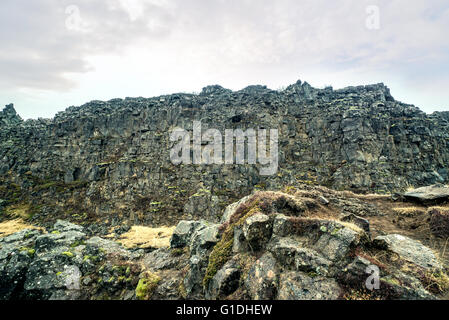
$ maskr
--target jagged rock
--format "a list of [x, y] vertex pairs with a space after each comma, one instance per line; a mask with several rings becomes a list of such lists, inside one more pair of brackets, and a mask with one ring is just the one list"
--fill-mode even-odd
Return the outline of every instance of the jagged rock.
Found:
[[180, 262], [180, 257], [175, 257], [171, 254], [169, 250], [162, 248], [163, 249], [158, 249], [144, 256], [143, 261], [145, 267], [152, 271], [155, 271], [167, 269], [173, 269], [178, 267]]
[[231, 217], [235, 212], [239, 206], [247, 201], [251, 198], [251, 195], [247, 195], [249, 196], [244, 197], [238, 201], [231, 204], [232, 205], [227, 206], [224, 212], [220, 221], [222, 224], [226, 222], [228, 222]]
[[326, 225], [323, 225], [319, 230], [323, 233], [318, 240], [314, 245], [313, 248], [323, 255], [327, 259], [333, 261], [338, 261], [343, 259], [347, 254], [350, 250], [352, 246], [357, 244], [361, 236], [355, 231], [343, 226], [336, 223], [331, 222]]
[[57, 231], [59, 232], [41, 235], [36, 238], [36, 243], [35, 247], [38, 252], [48, 250], [57, 247], [61, 246], [68, 247], [75, 243], [83, 240], [86, 238], [86, 234], [78, 231], [73, 231], [61, 232]]
[[405, 193], [404, 197], [408, 199], [417, 200], [423, 202], [440, 201], [449, 200], [449, 187], [444, 185], [438, 184], [428, 186], [415, 189]]
[[196, 221], [180, 221], [177, 226], [174, 232], [170, 241], [170, 246], [173, 248], [182, 248], [186, 246], [190, 245], [191, 238], [194, 233], [196, 230], [201, 224], [200, 222]]
[[427, 291], [419, 280], [414, 277], [399, 271], [393, 275], [389, 275], [380, 279], [381, 283], [381, 287], [386, 285], [390, 292], [391, 298], [407, 300], [434, 300], [437, 298]]
[[245, 280], [245, 286], [250, 296], [254, 300], [270, 300], [274, 299], [277, 293], [278, 284], [279, 276], [279, 272], [278, 268], [276, 264], [276, 260], [271, 253], [265, 253], [261, 258], [257, 260], [251, 268], [247, 277]]
[[57, 221], [54, 226], [54, 229], [60, 232], [74, 231], [83, 232], [84, 230], [84, 228], [78, 225], [73, 224], [69, 222], [61, 220], [57, 220]]
[[339, 297], [341, 290], [336, 281], [333, 279], [317, 276], [319, 277], [310, 277], [301, 272], [286, 272], [281, 274], [279, 282], [279, 293], [276, 299], [283, 300], [335, 300]]
[[420, 242], [401, 235], [395, 234], [390, 235], [375, 237], [374, 243], [379, 247], [387, 248], [397, 254], [403, 259], [415, 264], [423, 268], [430, 269], [440, 269], [442, 268], [441, 264], [431, 249], [421, 244]]
[[274, 218], [273, 227], [273, 235], [276, 235], [282, 237], [286, 236], [290, 233], [292, 228], [292, 224], [288, 217], [284, 215], [280, 214], [279, 214]]
[[314, 250], [309, 248], [305, 248], [303, 244], [294, 239], [287, 237], [282, 238], [276, 237], [269, 242], [268, 250], [274, 255], [279, 263], [285, 267], [289, 267], [295, 270], [307, 272], [314, 272], [323, 275], [327, 275], [331, 262]]
[[206, 299], [214, 300], [218, 298], [223, 298], [229, 295], [235, 291], [238, 287], [241, 273], [238, 266], [235, 261], [231, 260], [226, 263], [216, 274], [211, 280], [208, 287], [206, 291]]
[[[34, 216], [35, 221], [52, 223], [72, 210], [77, 215], [86, 215], [92, 223], [94, 215], [102, 222], [101, 233], [86, 231], [89, 235], [106, 235], [111, 226], [116, 226], [120, 223], [157, 226], [174, 225], [182, 219], [186, 220], [206, 218], [215, 223], [223, 206], [258, 189], [275, 190], [300, 180], [341, 189], [386, 193], [394, 191], [401, 192], [409, 185], [421, 186], [449, 180], [448, 172], [449, 154], [447, 146], [449, 127], [446, 111], [429, 115], [414, 106], [395, 101], [384, 84], [351, 87], [338, 90], [317, 89], [299, 81], [280, 92], [256, 85], [237, 91], [213, 87], [207, 88], [200, 94], [174, 94], [161, 97], [116, 99], [108, 101], [93, 101], [79, 107], [71, 107], [50, 119], [20, 121], [11, 105], [0, 113], [0, 177], [29, 191], [30, 201], [40, 208]], [[170, 161], [170, 150], [174, 143], [170, 139], [170, 130], [176, 127], [192, 132], [193, 120], [203, 119], [203, 131], [210, 128], [220, 129], [279, 128], [279, 174], [268, 178], [260, 176], [257, 167], [249, 164], [198, 167], [194, 165], [173, 165]], [[109, 217], [116, 207], [121, 209], [114, 222]], [[223, 216], [224, 222], [233, 210]], [[69, 195], [73, 195], [72, 201], [68, 202]]]
[[201, 254], [211, 249], [219, 240], [219, 225], [210, 225], [204, 224], [196, 230], [192, 236], [190, 246], [190, 250], [192, 254]]
[[243, 234], [245, 238], [252, 250], [259, 250], [268, 242], [271, 237], [272, 233], [272, 223], [270, 219], [267, 215], [261, 214], [257, 214], [250, 217], [244, 222], [243, 229]]

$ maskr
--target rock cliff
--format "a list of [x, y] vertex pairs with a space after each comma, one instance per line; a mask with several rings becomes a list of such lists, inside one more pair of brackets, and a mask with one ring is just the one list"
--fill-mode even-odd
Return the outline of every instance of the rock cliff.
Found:
[[[385, 193], [405, 190], [409, 186], [420, 186], [448, 182], [449, 146], [449, 112], [439, 112], [429, 115], [410, 105], [395, 101], [388, 88], [382, 84], [353, 87], [337, 90], [331, 88], [317, 89], [299, 81], [283, 90], [275, 91], [262, 86], [251, 86], [239, 91], [233, 91], [217, 86], [205, 87], [200, 94], [176, 94], [151, 98], [131, 98], [91, 102], [79, 107], [71, 107], [53, 118], [23, 121], [9, 104], [0, 114], [0, 197], [7, 205], [26, 206], [28, 214], [38, 221], [51, 225], [58, 217], [75, 221], [100, 221], [114, 225], [124, 221], [130, 224], [160, 225], [164, 224], [173, 225], [182, 219], [205, 219], [218, 222], [222, 211], [227, 205], [256, 190], [273, 190], [300, 182], [323, 185], [339, 190]], [[201, 121], [204, 130], [214, 128], [221, 130], [258, 128], [279, 129], [279, 169], [277, 175], [266, 177], [260, 176], [255, 165], [173, 165], [170, 161], [170, 132], [176, 127], [192, 130], [192, 122]]]

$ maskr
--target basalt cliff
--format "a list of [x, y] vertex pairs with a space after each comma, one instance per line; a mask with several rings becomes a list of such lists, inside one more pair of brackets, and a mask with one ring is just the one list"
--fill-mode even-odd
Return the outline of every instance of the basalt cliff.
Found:
[[[0, 177], [2, 185], [0, 199], [11, 202], [20, 201], [29, 207], [36, 220], [54, 223], [56, 218], [77, 218], [81, 221], [100, 219], [104, 222], [153, 225], [174, 224], [181, 219], [202, 218], [217, 222], [225, 206], [256, 190], [274, 190], [301, 182], [326, 186], [338, 190], [350, 190], [358, 192], [395, 193], [407, 188], [447, 182], [449, 178], [449, 112], [438, 112], [428, 115], [414, 106], [395, 101], [387, 87], [382, 84], [354, 87], [337, 90], [331, 88], [317, 89], [299, 81], [281, 91], [274, 91], [262, 86], [251, 86], [236, 92], [217, 86], [205, 87], [200, 94], [176, 94], [152, 98], [130, 98], [91, 102], [79, 107], [71, 107], [52, 118], [23, 121], [10, 104], [0, 114]], [[276, 175], [265, 177], [260, 175], [256, 165], [173, 165], [170, 160], [170, 133], [176, 127], [192, 130], [193, 121], [201, 121], [203, 129], [214, 128], [223, 132], [227, 129], [279, 129], [279, 168]]]
[[[251, 86], [239, 91], [232, 91], [216, 85], [204, 88], [200, 94], [176, 94], [151, 98], [132, 98], [96, 101], [58, 113], [53, 119], [23, 120], [9, 104], [0, 114], [0, 299], [263, 299], [300, 300], [323, 299], [448, 299], [449, 289], [447, 239], [449, 235], [449, 141], [449, 112], [424, 113], [416, 107], [395, 100], [386, 85], [380, 84], [339, 89], [317, 89], [299, 81], [285, 89], [275, 91], [262, 86]], [[202, 130], [217, 129], [223, 133], [228, 129], [278, 129], [278, 171], [269, 177], [260, 174], [260, 164], [173, 164], [169, 154], [176, 143], [169, 137], [176, 127], [192, 133], [195, 122], [201, 122]]]

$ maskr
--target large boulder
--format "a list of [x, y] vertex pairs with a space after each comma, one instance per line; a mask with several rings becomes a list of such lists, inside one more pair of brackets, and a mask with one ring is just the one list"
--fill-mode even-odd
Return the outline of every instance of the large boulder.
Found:
[[445, 201], [449, 199], [449, 187], [445, 185], [439, 184], [423, 187], [412, 190], [405, 193], [404, 196], [407, 199], [414, 200], [422, 202], [436, 202]]
[[375, 237], [374, 241], [375, 245], [382, 248], [388, 249], [397, 254], [403, 259], [421, 267], [427, 269], [436, 269], [441, 270], [442, 266], [440, 262], [432, 250], [425, 246], [420, 243], [420, 242], [401, 235], [395, 234]]

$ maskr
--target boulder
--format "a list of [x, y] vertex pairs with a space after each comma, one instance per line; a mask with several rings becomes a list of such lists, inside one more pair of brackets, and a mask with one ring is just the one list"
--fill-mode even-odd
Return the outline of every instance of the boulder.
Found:
[[170, 241], [170, 244], [171, 248], [182, 248], [189, 245], [192, 235], [201, 224], [199, 221], [184, 221], [184, 220], [179, 222], [174, 232]]
[[274, 299], [277, 293], [278, 282], [279, 274], [279, 270], [276, 264], [276, 260], [271, 253], [265, 253], [261, 258], [257, 260], [251, 268], [247, 277], [245, 280], [245, 286], [250, 297], [254, 300], [270, 300]]
[[445, 201], [449, 199], [449, 187], [445, 185], [439, 184], [428, 186], [415, 189], [405, 193], [404, 196], [406, 199], [419, 201], [420, 202], [436, 202]]
[[379, 236], [374, 239], [374, 243], [377, 247], [386, 248], [399, 255], [403, 259], [419, 266], [426, 269], [437, 269], [441, 270], [442, 266], [440, 262], [432, 250], [425, 246], [420, 243], [420, 242], [401, 235], [395, 234], [390, 234], [392, 235]]
[[219, 270], [211, 280], [206, 291], [206, 299], [214, 300], [218, 298], [224, 298], [231, 294], [238, 289], [240, 277], [241, 273], [239, 267], [234, 260], [230, 260]]
[[271, 237], [272, 233], [272, 223], [270, 219], [267, 215], [261, 214], [257, 214], [250, 217], [244, 222], [243, 227], [243, 234], [251, 249], [254, 250], [258, 250], [264, 247]]

